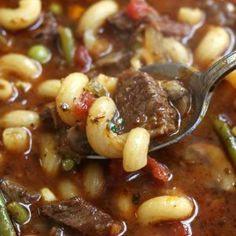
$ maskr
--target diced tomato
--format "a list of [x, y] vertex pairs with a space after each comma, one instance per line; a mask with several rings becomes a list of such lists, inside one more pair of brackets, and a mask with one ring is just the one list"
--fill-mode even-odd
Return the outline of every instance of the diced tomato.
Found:
[[164, 165], [158, 162], [153, 158], [149, 157], [148, 160], [147, 164], [147, 168], [151, 173], [155, 180], [156, 179], [157, 181], [161, 181], [165, 183], [169, 181], [168, 180], [170, 175], [170, 173], [167, 167]]
[[75, 100], [75, 105], [73, 110], [76, 115], [78, 116], [78, 120], [80, 121], [84, 121], [87, 118], [89, 109], [93, 103], [95, 99], [95, 98], [92, 93], [88, 92], [83, 92], [79, 99], [76, 102]]
[[81, 71], [84, 72], [86, 72], [90, 70], [92, 63], [92, 59], [87, 49], [85, 48], [87, 47], [82, 46], [78, 46], [76, 50], [75, 57], [75, 63], [79, 66]]
[[136, 20], [140, 20], [144, 18], [149, 12], [149, 7], [148, 3], [144, 0], [130, 0], [129, 4], [128, 4], [126, 9], [126, 13], [131, 19]]

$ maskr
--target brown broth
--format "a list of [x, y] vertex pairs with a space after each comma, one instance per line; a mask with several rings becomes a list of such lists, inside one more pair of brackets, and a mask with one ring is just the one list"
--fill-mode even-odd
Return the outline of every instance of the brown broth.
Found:
[[[170, 169], [172, 177], [168, 183], [164, 184], [156, 184], [151, 177], [142, 171], [136, 173], [137, 177], [133, 179], [126, 173], [123, 177], [114, 179], [109, 170], [109, 161], [102, 161], [106, 174], [106, 186], [104, 191], [100, 197], [92, 202], [106, 212], [111, 214], [113, 218], [122, 220], [115, 206], [114, 202], [118, 193], [123, 192], [128, 192], [132, 194], [138, 194], [140, 198], [139, 204], [145, 200], [156, 196], [160, 196], [166, 193], [175, 193], [178, 189], [182, 193], [193, 199], [195, 203], [195, 211], [194, 215], [191, 219], [180, 222], [170, 222], [158, 224], [153, 226], [143, 227], [137, 223], [135, 214], [129, 219], [125, 220], [127, 229], [124, 235], [131, 236], [181, 236], [188, 235], [205, 236], [236, 235], [236, 217], [235, 213], [236, 209], [235, 192], [229, 192], [221, 190], [216, 187], [207, 187], [206, 182], [215, 181], [212, 176], [207, 176], [206, 171], [201, 171], [201, 167], [187, 164], [183, 161], [184, 150], [191, 144], [200, 142], [213, 144], [221, 148], [227, 156], [227, 154], [214, 131], [212, 125], [211, 117], [222, 113], [228, 116], [234, 125], [236, 123], [235, 90], [225, 80], [217, 89], [213, 98], [207, 115], [195, 132], [178, 143], [153, 154], [151, 156], [156, 158]], [[0, 177], [7, 176], [15, 180], [25, 186], [37, 191], [46, 186], [52, 190], [60, 200], [60, 195], [58, 191], [58, 183], [65, 178], [70, 180], [78, 186], [82, 192], [82, 197], [87, 195], [83, 192], [82, 181], [82, 171], [85, 160], [73, 171], [67, 173], [62, 171], [55, 177], [47, 177], [40, 166], [39, 157], [39, 135], [45, 128], [41, 128], [32, 132], [33, 145], [29, 153], [25, 155], [20, 155], [8, 153], [4, 148], [3, 144], [0, 140], [0, 152], [5, 154], [5, 161], [3, 166], [0, 170]], [[53, 57], [51, 61], [43, 67], [43, 73], [38, 82], [34, 83], [33, 88], [27, 93], [20, 93], [18, 97], [12, 102], [6, 103], [0, 103], [0, 116], [9, 111], [16, 109], [32, 109], [36, 111], [40, 111], [45, 103], [36, 93], [36, 88], [40, 81], [55, 78], [60, 79], [72, 72], [78, 70], [75, 65], [69, 66], [64, 62], [62, 57], [58, 51], [56, 43], [47, 45], [52, 51]], [[181, 0], [177, 1], [169, 0], [162, 1], [150, 0], [150, 4], [157, 9], [161, 13], [170, 14], [175, 20], [177, 9], [181, 6], [195, 6], [198, 4], [193, 0]], [[25, 54], [29, 48], [34, 42], [29, 36], [29, 32], [22, 31], [18, 33], [8, 33], [9, 37], [13, 39], [13, 44], [11, 48], [7, 49], [7, 52], [17, 52]], [[46, 222], [45, 231], [36, 231], [37, 211], [35, 211], [31, 222], [21, 228], [22, 235], [40, 235], [44, 236], [49, 235], [50, 227], [56, 225], [54, 222], [42, 217], [38, 218]], [[93, 1], [79, 1], [60, 0], [56, 1], [62, 5], [65, 13], [71, 4], [79, 4], [86, 6]], [[13, 0], [9, 1], [0, 0], [0, 7], [5, 6], [15, 6], [17, 1]], [[72, 26], [76, 24], [65, 17], [59, 18], [63, 25]], [[51, 1], [43, 0], [44, 8], [45, 12]], [[11, 74], [10, 80], [14, 81], [18, 78]], [[5, 51], [0, 49], [0, 56], [5, 54]], [[120, 1], [123, 6], [128, 1]], [[71, 235], [79, 235], [76, 231]], [[197, 41], [196, 37], [192, 40]], [[135, 205], [136, 210], [138, 205]]]

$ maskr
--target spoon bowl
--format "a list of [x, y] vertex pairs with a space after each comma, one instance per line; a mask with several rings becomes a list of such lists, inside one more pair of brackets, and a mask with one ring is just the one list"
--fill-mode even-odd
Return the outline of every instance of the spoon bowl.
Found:
[[152, 76], [157, 79], [163, 77], [171, 80], [175, 79], [184, 81], [185, 85], [191, 93], [191, 100], [192, 106], [191, 111], [188, 115], [188, 120], [185, 124], [181, 124], [180, 128], [178, 132], [163, 139], [153, 139], [150, 145], [149, 152], [151, 152], [162, 148], [177, 142], [187, 135], [191, 133], [199, 124], [203, 119], [206, 114], [214, 89], [224, 78], [224, 77], [235, 69], [236, 69], [236, 51], [235, 51], [225, 56], [216, 62], [206, 71], [202, 73], [196, 71], [192, 68], [185, 65], [180, 64], [176, 63], [158, 64], [149, 65], [142, 68], [141, 71], [146, 72]]

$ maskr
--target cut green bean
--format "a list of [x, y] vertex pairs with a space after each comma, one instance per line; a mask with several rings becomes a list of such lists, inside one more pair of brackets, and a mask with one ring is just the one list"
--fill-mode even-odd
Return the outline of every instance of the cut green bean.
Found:
[[59, 32], [61, 47], [63, 54], [65, 58], [68, 63], [72, 63], [73, 61], [74, 56], [75, 52], [75, 46], [74, 37], [71, 29], [66, 27], [59, 27]]
[[0, 192], [0, 235], [3, 236], [16, 236], [16, 232], [15, 231], [12, 223], [9, 216], [5, 205], [6, 203], [1, 191]]
[[215, 118], [213, 121], [213, 124], [216, 131], [226, 148], [229, 155], [236, 169], [236, 139], [232, 133], [231, 132], [229, 125], [224, 121], [219, 118]]
[[30, 216], [28, 211], [24, 206], [17, 202], [11, 202], [11, 203], [7, 205], [7, 209], [12, 218], [19, 224], [22, 225], [28, 221]]

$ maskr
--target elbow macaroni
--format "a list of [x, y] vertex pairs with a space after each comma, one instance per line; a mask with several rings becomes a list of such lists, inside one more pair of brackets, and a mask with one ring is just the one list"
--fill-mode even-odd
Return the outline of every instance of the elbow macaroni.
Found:
[[10, 54], [5, 55], [0, 58], [0, 75], [10, 73], [14, 73], [21, 77], [29, 80], [33, 80], [37, 78], [41, 75], [42, 71], [42, 67], [41, 66], [38, 62], [23, 55], [14, 53], [10, 53]]
[[154, 224], [165, 221], [176, 221], [183, 220], [189, 217], [190, 217], [193, 212], [194, 208], [193, 202], [189, 199], [185, 197], [181, 196], [159, 196], [161, 197], [156, 197], [148, 200], [141, 204], [141, 205], [138, 210], [137, 214], [139, 223], [143, 225]]
[[1, 79], [0, 77], [0, 101], [5, 101], [7, 100], [12, 96], [13, 92], [13, 88], [10, 82], [4, 79]]
[[211, 26], [208, 31], [203, 37], [199, 43], [195, 51], [195, 58], [198, 64], [203, 67], [209, 66], [212, 63], [226, 52], [230, 45], [231, 41], [230, 35], [225, 28], [217, 26]]
[[3, 143], [7, 150], [14, 153], [22, 153], [26, 152], [29, 148], [30, 141], [29, 130], [26, 129], [21, 127], [14, 127], [12, 128], [6, 128], [3, 132], [2, 137], [3, 139]]
[[61, 82], [62, 81], [54, 79], [56, 80], [48, 80], [44, 81], [38, 86], [37, 91], [38, 95], [44, 98], [49, 99], [55, 99], [59, 92], [61, 86]]
[[40, 122], [40, 118], [38, 113], [33, 111], [25, 110], [14, 110], [3, 115], [0, 119], [0, 128], [20, 127], [32, 128], [36, 128], [39, 126]]
[[92, 49], [93, 46], [97, 39], [97, 31], [100, 26], [104, 23], [107, 18], [118, 11], [118, 6], [116, 2], [112, 0], [104, 0], [98, 2], [94, 4], [90, 7], [88, 9], [83, 15], [80, 20], [78, 27], [78, 33], [83, 36], [84, 42], [88, 50]]
[[113, 117], [116, 110], [116, 106], [112, 99], [104, 96], [97, 99], [90, 108], [87, 120], [86, 131], [87, 137], [90, 144], [94, 151], [100, 155], [110, 158], [118, 158], [122, 157], [124, 145], [128, 134], [118, 135], [111, 131], [108, 127], [108, 123]]
[[146, 166], [147, 162], [148, 149], [150, 141], [150, 135], [148, 131], [146, 129], [142, 128], [136, 128], [131, 130], [128, 134], [127, 140], [124, 146], [123, 153], [123, 166], [125, 171], [130, 172], [136, 171]]
[[20, 0], [18, 9], [0, 8], [0, 25], [9, 30], [15, 31], [24, 29], [36, 22], [40, 15], [42, 6], [41, 0]]
[[73, 111], [73, 105], [77, 98], [79, 98], [89, 80], [88, 80], [87, 76], [81, 73], [73, 73], [68, 76], [62, 81], [61, 87], [56, 98], [56, 103], [57, 111], [61, 119], [67, 124], [72, 126], [76, 124], [78, 120], [78, 118]]

